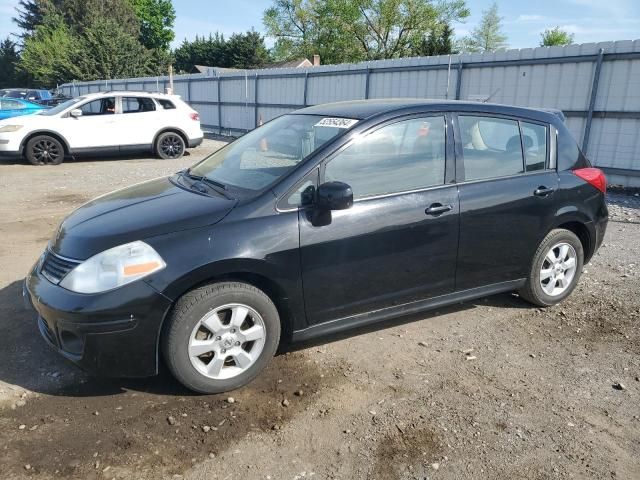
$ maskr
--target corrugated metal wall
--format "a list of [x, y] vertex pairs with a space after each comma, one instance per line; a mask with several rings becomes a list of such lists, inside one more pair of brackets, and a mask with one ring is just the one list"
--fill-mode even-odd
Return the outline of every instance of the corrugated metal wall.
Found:
[[[376, 61], [363, 63], [315, 67], [306, 69], [272, 69], [245, 71], [219, 71], [217, 76], [206, 76], [202, 74], [175, 76], [174, 91], [200, 112], [204, 128], [224, 134], [239, 134], [253, 128], [259, 123], [304, 106], [335, 101], [370, 98], [409, 97], [474, 100], [534, 107], [559, 108], [565, 112], [569, 129], [595, 164], [605, 169], [612, 183], [640, 186], [640, 40], [575, 45], [559, 47], [512, 50], [488, 54], [474, 54]], [[165, 91], [169, 81], [167, 77], [98, 81], [62, 85], [61, 90], [71, 96], [104, 90], [128, 90]]]

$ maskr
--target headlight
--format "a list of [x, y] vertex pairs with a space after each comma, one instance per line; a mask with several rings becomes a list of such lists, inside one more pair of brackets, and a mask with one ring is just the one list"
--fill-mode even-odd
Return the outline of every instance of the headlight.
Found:
[[90, 258], [79, 265], [66, 275], [60, 283], [60, 286], [77, 293], [98, 293], [117, 288], [147, 276], [164, 268], [166, 264], [156, 251], [149, 245], [141, 241], [137, 241], [106, 250]]
[[22, 126], [24, 125], [5, 125], [7, 126], [0, 127], [0, 133], [5, 133], [14, 132], [19, 130], [24, 127]]

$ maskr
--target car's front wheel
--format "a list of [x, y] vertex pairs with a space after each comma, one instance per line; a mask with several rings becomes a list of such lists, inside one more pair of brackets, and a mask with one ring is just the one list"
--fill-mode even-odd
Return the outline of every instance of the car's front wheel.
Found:
[[155, 147], [156, 154], [162, 159], [177, 159], [183, 156], [186, 147], [185, 142], [181, 135], [175, 132], [165, 132], [160, 134], [156, 140]]
[[557, 304], [569, 296], [576, 286], [582, 271], [584, 258], [584, 251], [581, 241], [573, 232], [565, 229], [554, 229], [544, 238], [536, 252], [530, 269], [529, 276], [525, 285], [519, 292], [523, 298], [536, 305], [544, 307]]
[[164, 330], [163, 339], [163, 354], [168, 367], [177, 379], [189, 389], [202, 393], [220, 393], [238, 388], [253, 380], [266, 366], [275, 353], [279, 343], [281, 327], [278, 312], [274, 304], [265, 293], [251, 285], [235, 282], [224, 282], [211, 284], [194, 290], [184, 295], [177, 303]]
[[46, 165], [58, 165], [63, 162], [65, 153], [63, 145], [56, 138], [46, 135], [41, 135], [31, 138], [27, 143], [25, 149], [25, 154], [27, 159], [31, 164], [39, 166]]

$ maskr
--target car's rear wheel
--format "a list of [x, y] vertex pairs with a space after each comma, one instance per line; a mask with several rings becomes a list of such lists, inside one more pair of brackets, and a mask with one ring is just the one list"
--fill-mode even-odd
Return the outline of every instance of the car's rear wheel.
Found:
[[155, 146], [155, 151], [158, 156], [163, 159], [177, 159], [183, 156], [186, 147], [185, 142], [181, 135], [175, 132], [164, 132], [158, 136]]
[[573, 232], [563, 229], [555, 229], [550, 232], [541, 243], [534, 256], [527, 282], [519, 293], [523, 298], [536, 305], [545, 307], [559, 303], [572, 293], [577, 284], [582, 271], [584, 255], [584, 250], [581, 242]]
[[46, 135], [40, 135], [32, 138], [28, 141], [25, 150], [25, 154], [27, 159], [31, 164], [39, 166], [46, 165], [58, 165], [63, 162], [65, 153], [63, 145], [56, 138]]
[[235, 389], [246, 384], [256, 377], [266, 366], [275, 353], [280, 339], [281, 324], [276, 307], [264, 292], [248, 284], [233, 282], [225, 282], [208, 285], [194, 290], [184, 295], [177, 303], [164, 331], [163, 340], [163, 352], [167, 365], [176, 378], [189, 389], [202, 393], [219, 393]]

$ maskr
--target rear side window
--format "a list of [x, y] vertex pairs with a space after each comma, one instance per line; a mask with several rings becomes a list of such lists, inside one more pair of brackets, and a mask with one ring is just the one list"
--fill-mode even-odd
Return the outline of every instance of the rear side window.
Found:
[[157, 99], [157, 100], [163, 109], [167, 110], [172, 109], [176, 109], [176, 107], [173, 102], [170, 101], [165, 99]]
[[351, 185], [355, 199], [385, 194], [415, 190], [444, 184], [446, 140], [444, 116], [432, 116], [402, 121], [383, 127], [356, 141], [326, 164], [325, 171], [325, 181], [340, 181]]
[[465, 180], [474, 180], [500, 177], [524, 173], [524, 164], [519, 126], [517, 121], [497, 118], [472, 116], [459, 116], [459, 123], [463, 153]]
[[122, 97], [122, 110], [124, 114], [137, 113], [147, 112], [151, 111], [155, 111], [155, 104], [151, 98], [147, 97]]
[[522, 136], [522, 140], [524, 149], [527, 172], [532, 171], [542, 170], [546, 168], [547, 148], [547, 127], [542, 125], [525, 122], [521, 122]]
[[582, 153], [575, 140], [564, 124], [557, 126], [558, 130], [557, 141], [557, 148], [558, 170], [564, 170], [589, 167], [590, 163]]

